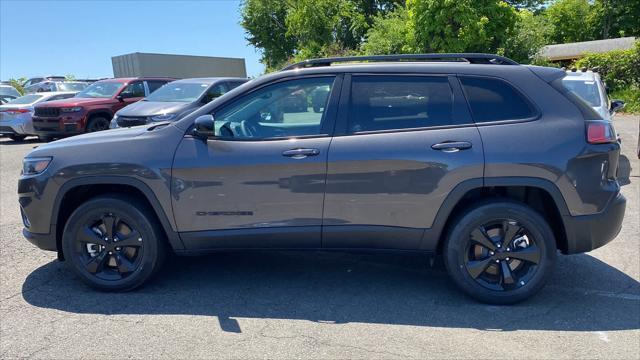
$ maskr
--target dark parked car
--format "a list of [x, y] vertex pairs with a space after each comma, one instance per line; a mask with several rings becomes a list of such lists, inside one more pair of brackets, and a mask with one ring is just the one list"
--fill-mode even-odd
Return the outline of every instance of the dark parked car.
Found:
[[163, 86], [143, 100], [127, 106], [117, 112], [111, 122], [111, 128], [120, 127], [127, 127], [147, 124], [153, 122], [174, 121], [193, 111], [234, 88], [249, 80], [245, 78], [194, 78], [174, 81]]
[[[453, 282], [470, 295], [484, 302], [502, 304], [520, 301], [539, 291], [552, 273], [558, 250], [565, 254], [583, 253], [604, 245], [616, 237], [621, 227], [626, 203], [616, 177], [620, 149], [613, 126], [563, 85], [564, 70], [520, 65], [505, 57], [483, 54], [431, 54], [322, 59], [306, 61], [246, 83], [178, 121], [85, 135], [40, 146], [26, 156], [18, 190], [25, 237], [40, 248], [55, 251], [84, 282], [100, 290], [121, 291], [137, 288], [159, 270], [168, 251], [184, 255], [231, 249], [369, 249], [441, 254]], [[329, 87], [329, 94], [321, 112], [282, 111], [290, 96]], [[342, 66], [328, 66], [338, 62], [348, 62]]]
[[68, 99], [37, 104], [34, 109], [33, 122], [34, 129], [37, 135], [42, 138], [55, 138], [108, 129], [111, 120], [115, 112], [128, 105], [140, 100], [173, 79], [165, 78], [117, 78], [94, 82], [74, 97]]

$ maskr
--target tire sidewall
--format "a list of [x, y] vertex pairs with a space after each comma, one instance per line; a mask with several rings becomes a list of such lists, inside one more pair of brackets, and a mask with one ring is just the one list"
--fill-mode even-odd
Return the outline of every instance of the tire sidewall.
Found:
[[[65, 226], [62, 238], [62, 247], [69, 266], [74, 273], [79, 276], [82, 281], [95, 288], [108, 291], [126, 291], [139, 286], [152, 275], [158, 264], [160, 250], [158, 244], [161, 240], [147, 216], [137, 207], [121, 199], [113, 198], [96, 198], [85, 203], [77, 208], [70, 217]], [[75, 236], [79, 227], [84, 225], [86, 221], [97, 215], [106, 213], [113, 213], [120, 217], [123, 221], [136, 229], [144, 240], [141, 263], [130, 275], [124, 279], [111, 281], [97, 278], [86, 271], [75, 251]]]
[[[555, 264], [556, 252], [556, 243], [552, 230], [542, 216], [530, 208], [518, 203], [505, 201], [480, 205], [464, 214], [457, 222], [455, 227], [450, 231], [444, 250], [444, 259], [447, 270], [454, 281], [464, 292], [483, 302], [495, 304], [509, 304], [521, 301], [533, 295], [543, 287]], [[542, 257], [535, 274], [529, 283], [517, 289], [505, 292], [487, 289], [475, 281], [466, 270], [464, 260], [464, 253], [470, 232], [477, 227], [489, 221], [504, 218], [516, 220], [525, 227], [531, 233], [537, 246], [541, 248]]]
[[[102, 116], [93, 116], [95, 117], [91, 117], [87, 123], [86, 133], [87, 132], [94, 132], [108, 130], [109, 128], [109, 126], [110, 120]], [[99, 121], [102, 120], [106, 121], [107, 125], [108, 126], [104, 129], [98, 130], [91, 130], [93, 122], [94, 123]]]

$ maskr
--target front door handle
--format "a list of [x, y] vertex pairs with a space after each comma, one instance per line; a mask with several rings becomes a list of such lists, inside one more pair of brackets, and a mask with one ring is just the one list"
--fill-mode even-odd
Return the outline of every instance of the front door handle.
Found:
[[472, 147], [472, 143], [465, 141], [449, 141], [451, 142], [446, 142], [434, 144], [431, 147], [432, 149], [450, 153], [452, 152], [456, 152], [461, 150], [468, 149]]
[[291, 149], [283, 152], [282, 155], [286, 157], [294, 158], [295, 159], [302, 159], [307, 157], [308, 156], [315, 156], [319, 155], [320, 151], [318, 149], [312, 148], [297, 148], [295, 149]]

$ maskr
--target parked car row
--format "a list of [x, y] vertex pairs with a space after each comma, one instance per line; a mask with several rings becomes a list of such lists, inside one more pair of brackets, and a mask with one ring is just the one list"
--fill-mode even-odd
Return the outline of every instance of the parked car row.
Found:
[[[161, 77], [105, 79], [92, 83], [59, 81], [53, 76], [28, 86], [35, 87], [51, 86], [55, 91], [37, 92], [20, 97], [17, 91], [11, 93], [12, 98], [3, 108], [0, 120], [0, 134], [9, 136], [13, 140], [19, 141], [30, 135], [35, 135], [46, 141], [57, 138], [120, 127], [126, 127], [146, 124], [151, 122], [174, 121], [247, 81], [247, 78], [202, 78], [177, 80]], [[28, 79], [26, 85], [42, 78]], [[143, 99], [143, 103], [135, 104]], [[58, 91], [66, 89], [70, 91]]]

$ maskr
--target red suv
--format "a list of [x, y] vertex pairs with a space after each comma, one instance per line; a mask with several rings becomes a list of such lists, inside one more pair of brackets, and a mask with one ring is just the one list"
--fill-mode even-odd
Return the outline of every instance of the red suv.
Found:
[[99, 81], [92, 84], [74, 97], [62, 100], [48, 102], [35, 106], [33, 120], [34, 130], [39, 137], [47, 139], [103, 130], [107, 130], [114, 114], [123, 107], [140, 100], [166, 83], [175, 80], [170, 78], [118, 78]]

